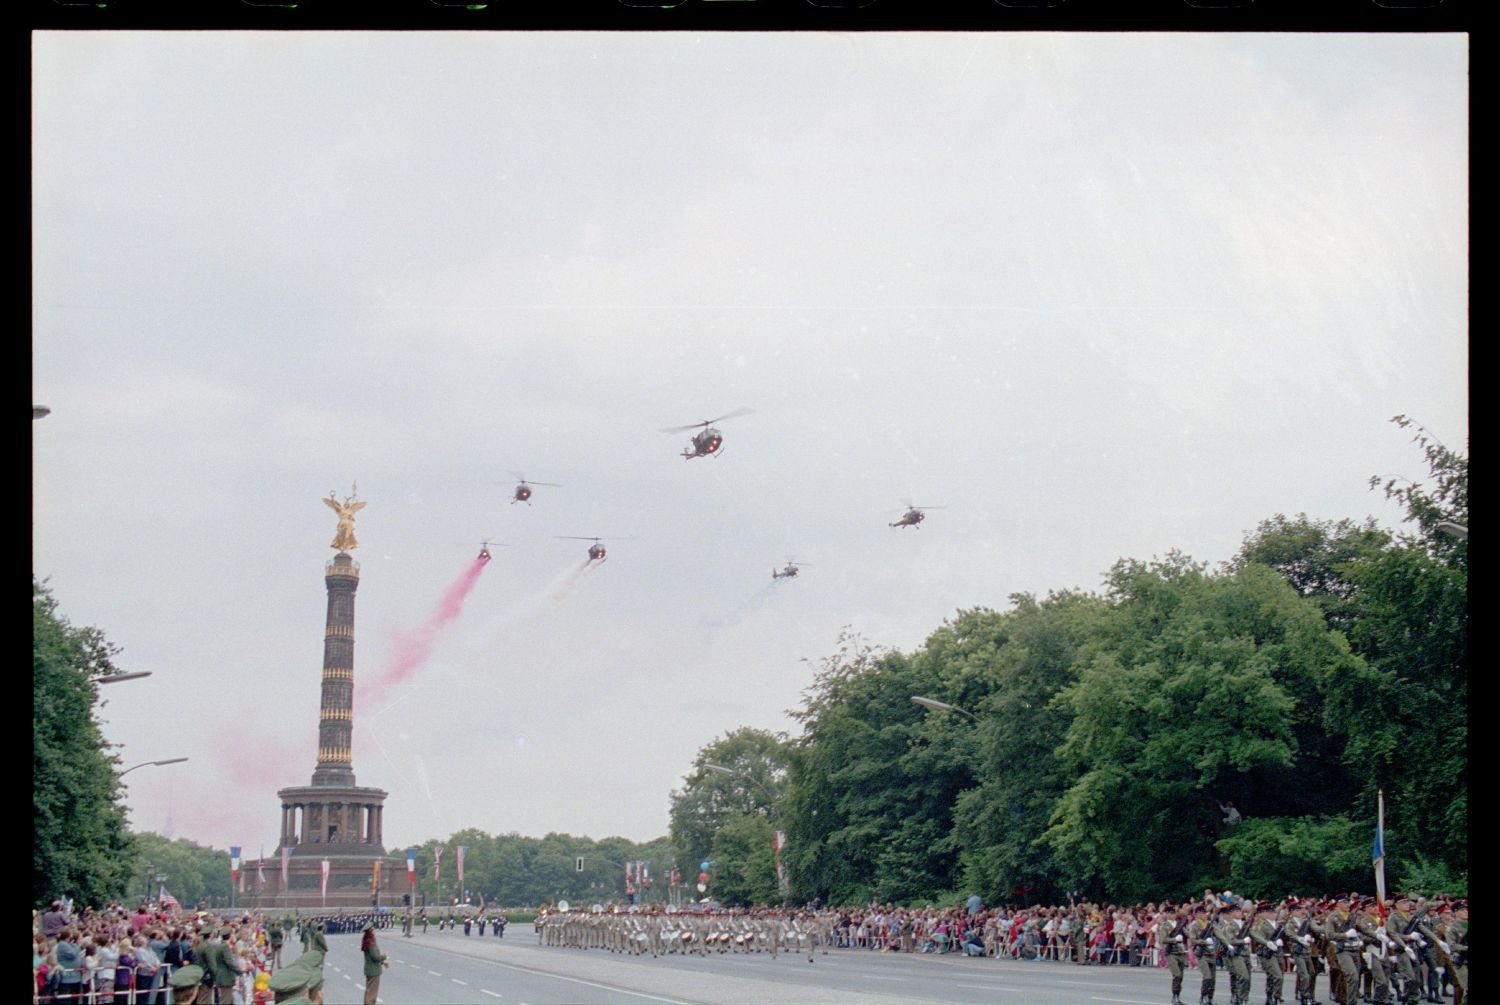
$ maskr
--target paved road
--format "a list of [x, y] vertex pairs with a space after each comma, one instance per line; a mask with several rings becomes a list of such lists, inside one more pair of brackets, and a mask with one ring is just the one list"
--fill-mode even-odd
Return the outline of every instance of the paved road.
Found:
[[[540, 947], [530, 926], [512, 926], [504, 939], [435, 932], [406, 939], [388, 932], [379, 940], [393, 962], [382, 979], [380, 1001], [392, 1005], [497, 1005], [554, 1005], [570, 1003], [717, 1005], [824, 1005], [926, 1003], [977, 1005], [998, 1002], [1046, 1005], [1164, 1005], [1169, 999], [1169, 979], [1164, 969], [997, 961], [993, 959], [833, 950], [809, 964], [805, 956], [741, 955], [630, 957], [604, 951]], [[357, 935], [330, 937], [325, 989], [326, 1005], [360, 1005], [364, 983]], [[1195, 971], [1184, 983], [1184, 1000], [1198, 1000], [1198, 977]], [[1254, 974], [1251, 1001], [1264, 1000], [1263, 976]], [[1217, 1000], [1228, 1001], [1227, 975], [1220, 973]], [[1320, 991], [1326, 999], [1327, 982], [1320, 981]]]

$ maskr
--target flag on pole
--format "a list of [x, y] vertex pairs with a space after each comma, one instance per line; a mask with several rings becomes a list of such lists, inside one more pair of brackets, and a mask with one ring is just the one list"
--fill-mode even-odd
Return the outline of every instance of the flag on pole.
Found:
[[456, 862], [457, 878], [459, 887], [463, 888], [464, 879], [463, 875], [466, 846], [457, 846], [456, 855]]
[[281, 878], [282, 890], [286, 891], [288, 884], [289, 862], [290, 848], [285, 846], [281, 850]]
[[785, 846], [786, 840], [786, 836], [784, 831], [779, 830], [774, 832], [773, 845], [773, 849], [778, 855]]
[[1383, 832], [1383, 791], [1378, 789], [1378, 802], [1377, 825], [1372, 851], [1372, 856], [1376, 888], [1378, 911], [1383, 919], [1386, 915], [1384, 866], [1385, 854]]
[[265, 877], [263, 855], [263, 848], [261, 848], [262, 856], [258, 858], [257, 865], [258, 889], [262, 889], [265, 884]]
[[377, 859], [373, 862], [372, 873], [372, 896], [378, 896], [380, 887], [381, 860]]
[[245, 873], [241, 872], [238, 879], [238, 892], [242, 894], [245, 892]]
[[640, 880], [643, 887], [650, 885], [649, 870], [649, 861], [642, 861], [640, 868]]
[[435, 849], [434, 856], [434, 868], [433, 877], [435, 881], [440, 880], [440, 860], [443, 849], [444, 848], [440, 846]]
[[160, 888], [158, 900], [163, 908], [169, 910], [179, 910], [181, 906], [177, 899], [168, 892], [163, 884]]
[[408, 883], [411, 888], [415, 888], [416, 855], [417, 851], [417, 847], [411, 847], [407, 849]]
[[326, 906], [326, 896], [328, 883], [330, 872], [330, 863], [329, 859], [325, 858], [321, 860], [321, 896]]
[[231, 879], [232, 883], [237, 882], [239, 874], [241, 847], [237, 846], [231, 846], [229, 850], [231, 859]]

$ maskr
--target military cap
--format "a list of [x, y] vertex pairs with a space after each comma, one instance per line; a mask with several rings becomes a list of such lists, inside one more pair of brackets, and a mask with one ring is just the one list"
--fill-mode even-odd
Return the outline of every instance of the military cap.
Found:
[[[1447, 913], [1452, 913], [1456, 907], [1450, 903], [1444, 903], [1438, 910], [1438, 914]], [[1466, 906], [1465, 904], [1460, 906]]]
[[178, 989], [197, 986], [202, 982], [204, 975], [204, 967], [194, 964], [176, 970], [170, 977], [168, 983], [171, 988]]
[[1193, 913], [1206, 913], [1207, 907], [1201, 903], [1199, 904], [1195, 904], [1192, 909]]
[[311, 978], [312, 971], [299, 966], [293, 965], [281, 969], [272, 976], [268, 986], [269, 990], [274, 994], [278, 995], [297, 994], [306, 989]]
[[324, 976], [320, 968], [312, 972], [309, 982], [306, 989], [308, 993], [313, 993], [323, 986], [324, 980]]
[[1255, 909], [1257, 913], [1271, 911], [1274, 905], [1268, 901], [1261, 901], [1256, 904]]

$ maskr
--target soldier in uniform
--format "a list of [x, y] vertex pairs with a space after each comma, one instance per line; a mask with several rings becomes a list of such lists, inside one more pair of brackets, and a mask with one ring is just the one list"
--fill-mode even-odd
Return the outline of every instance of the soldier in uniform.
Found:
[[180, 968], [173, 972], [168, 980], [174, 1005], [188, 1005], [195, 1002], [204, 976], [204, 969], [196, 963]]
[[325, 958], [329, 948], [325, 932], [325, 923], [320, 920], [315, 923], [309, 952], [318, 952]]
[[1413, 1005], [1418, 999], [1420, 984], [1416, 970], [1416, 964], [1419, 959], [1415, 944], [1408, 944], [1407, 934], [1415, 928], [1414, 914], [1411, 900], [1408, 895], [1402, 894], [1395, 897], [1394, 906], [1387, 918], [1384, 927], [1384, 941], [1388, 948], [1388, 969], [1394, 974], [1400, 1001], [1409, 1005]]
[[273, 919], [268, 924], [268, 936], [271, 949], [271, 956], [270, 963], [273, 970], [281, 966], [281, 954], [285, 938], [285, 933], [280, 919]]
[[1295, 974], [1295, 990], [1298, 1005], [1310, 1005], [1316, 1001], [1315, 986], [1317, 972], [1315, 947], [1316, 937], [1312, 932], [1309, 907], [1306, 903], [1293, 899], [1286, 902], [1290, 914], [1284, 926], [1283, 940], [1290, 952]]
[[1333, 909], [1326, 915], [1321, 925], [1314, 925], [1315, 933], [1326, 937], [1329, 941], [1338, 973], [1338, 980], [1330, 971], [1330, 984], [1336, 1005], [1353, 1005], [1358, 997], [1359, 979], [1359, 968], [1356, 960], [1363, 947], [1363, 940], [1353, 925], [1350, 908], [1351, 902], [1348, 896], [1340, 895], [1334, 901]]
[[423, 934], [426, 935], [428, 931], [429, 919], [424, 906], [419, 912], [419, 920], [422, 927]]
[[1373, 899], [1363, 903], [1363, 908], [1352, 920], [1364, 943], [1363, 956], [1368, 970], [1370, 987], [1374, 1002], [1378, 1005], [1386, 1005], [1391, 999], [1387, 949], [1388, 937], [1379, 917], [1379, 903]]
[[1228, 971], [1231, 995], [1231, 1005], [1247, 1005], [1250, 991], [1250, 948], [1249, 923], [1242, 917], [1244, 908], [1241, 902], [1227, 904], [1221, 913], [1221, 920], [1216, 927], [1218, 936], [1224, 947], [1225, 967]]
[[1157, 945], [1165, 960], [1171, 979], [1171, 1005], [1182, 1005], [1180, 994], [1188, 962], [1188, 954], [1186, 932], [1190, 915], [1186, 904], [1176, 907], [1172, 915], [1163, 910], [1156, 925], [1156, 939]]
[[306, 968], [294, 965], [282, 969], [271, 978], [268, 988], [272, 993], [275, 1002], [291, 1005], [304, 1005], [310, 1001], [306, 994], [307, 986], [311, 978], [311, 972]]
[[1255, 920], [1250, 930], [1253, 949], [1261, 961], [1266, 983], [1266, 1005], [1277, 1005], [1281, 1002], [1284, 979], [1282, 960], [1287, 923], [1285, 919], [1278, 920], [1273, 913], [1271, 903], [1262, 902], [1257, 905]]
[[1219, 945], [1213, 922], [1209, 919], [1207, 906], [1197, 903], [1192, 909], [1193, 919], [1187, 927], [1187, 939], [1193, 946], [1201, 976], [1200, 997], [1199, 1005], [1212, 1005], [1216, 981], [1216, 967], [1215, 960]]
[[1426, 898], [1418, 898], [1416, 905], [1416, 930], [1412, 938], [1417, 943], [1418, 953], [1425, 968], [1426, 1000], [1433, 1003], [1442, 1003], [1442, 998], [1438, 973], [1439, 965], [1437, 957], [1437, 937], [1432, 928], [1433, 919], [1428, 916]]
[[1443, 940], [1450, 963], [1448, 971], [1454, 986], [1454, 1005], [1463, 1005], [1467, 997], [1468, 977], [1467, 951], [1468, 911], [1467, 902], [1459, 902], [1452, 910], [1451, 915], [1439, 922], [1438, 934]]

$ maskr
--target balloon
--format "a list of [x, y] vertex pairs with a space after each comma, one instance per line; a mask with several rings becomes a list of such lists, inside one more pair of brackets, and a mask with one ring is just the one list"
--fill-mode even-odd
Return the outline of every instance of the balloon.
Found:
[[706, 884], [700, 881], [697, 885], [697, 890], [701, 893], [706, 891]]

